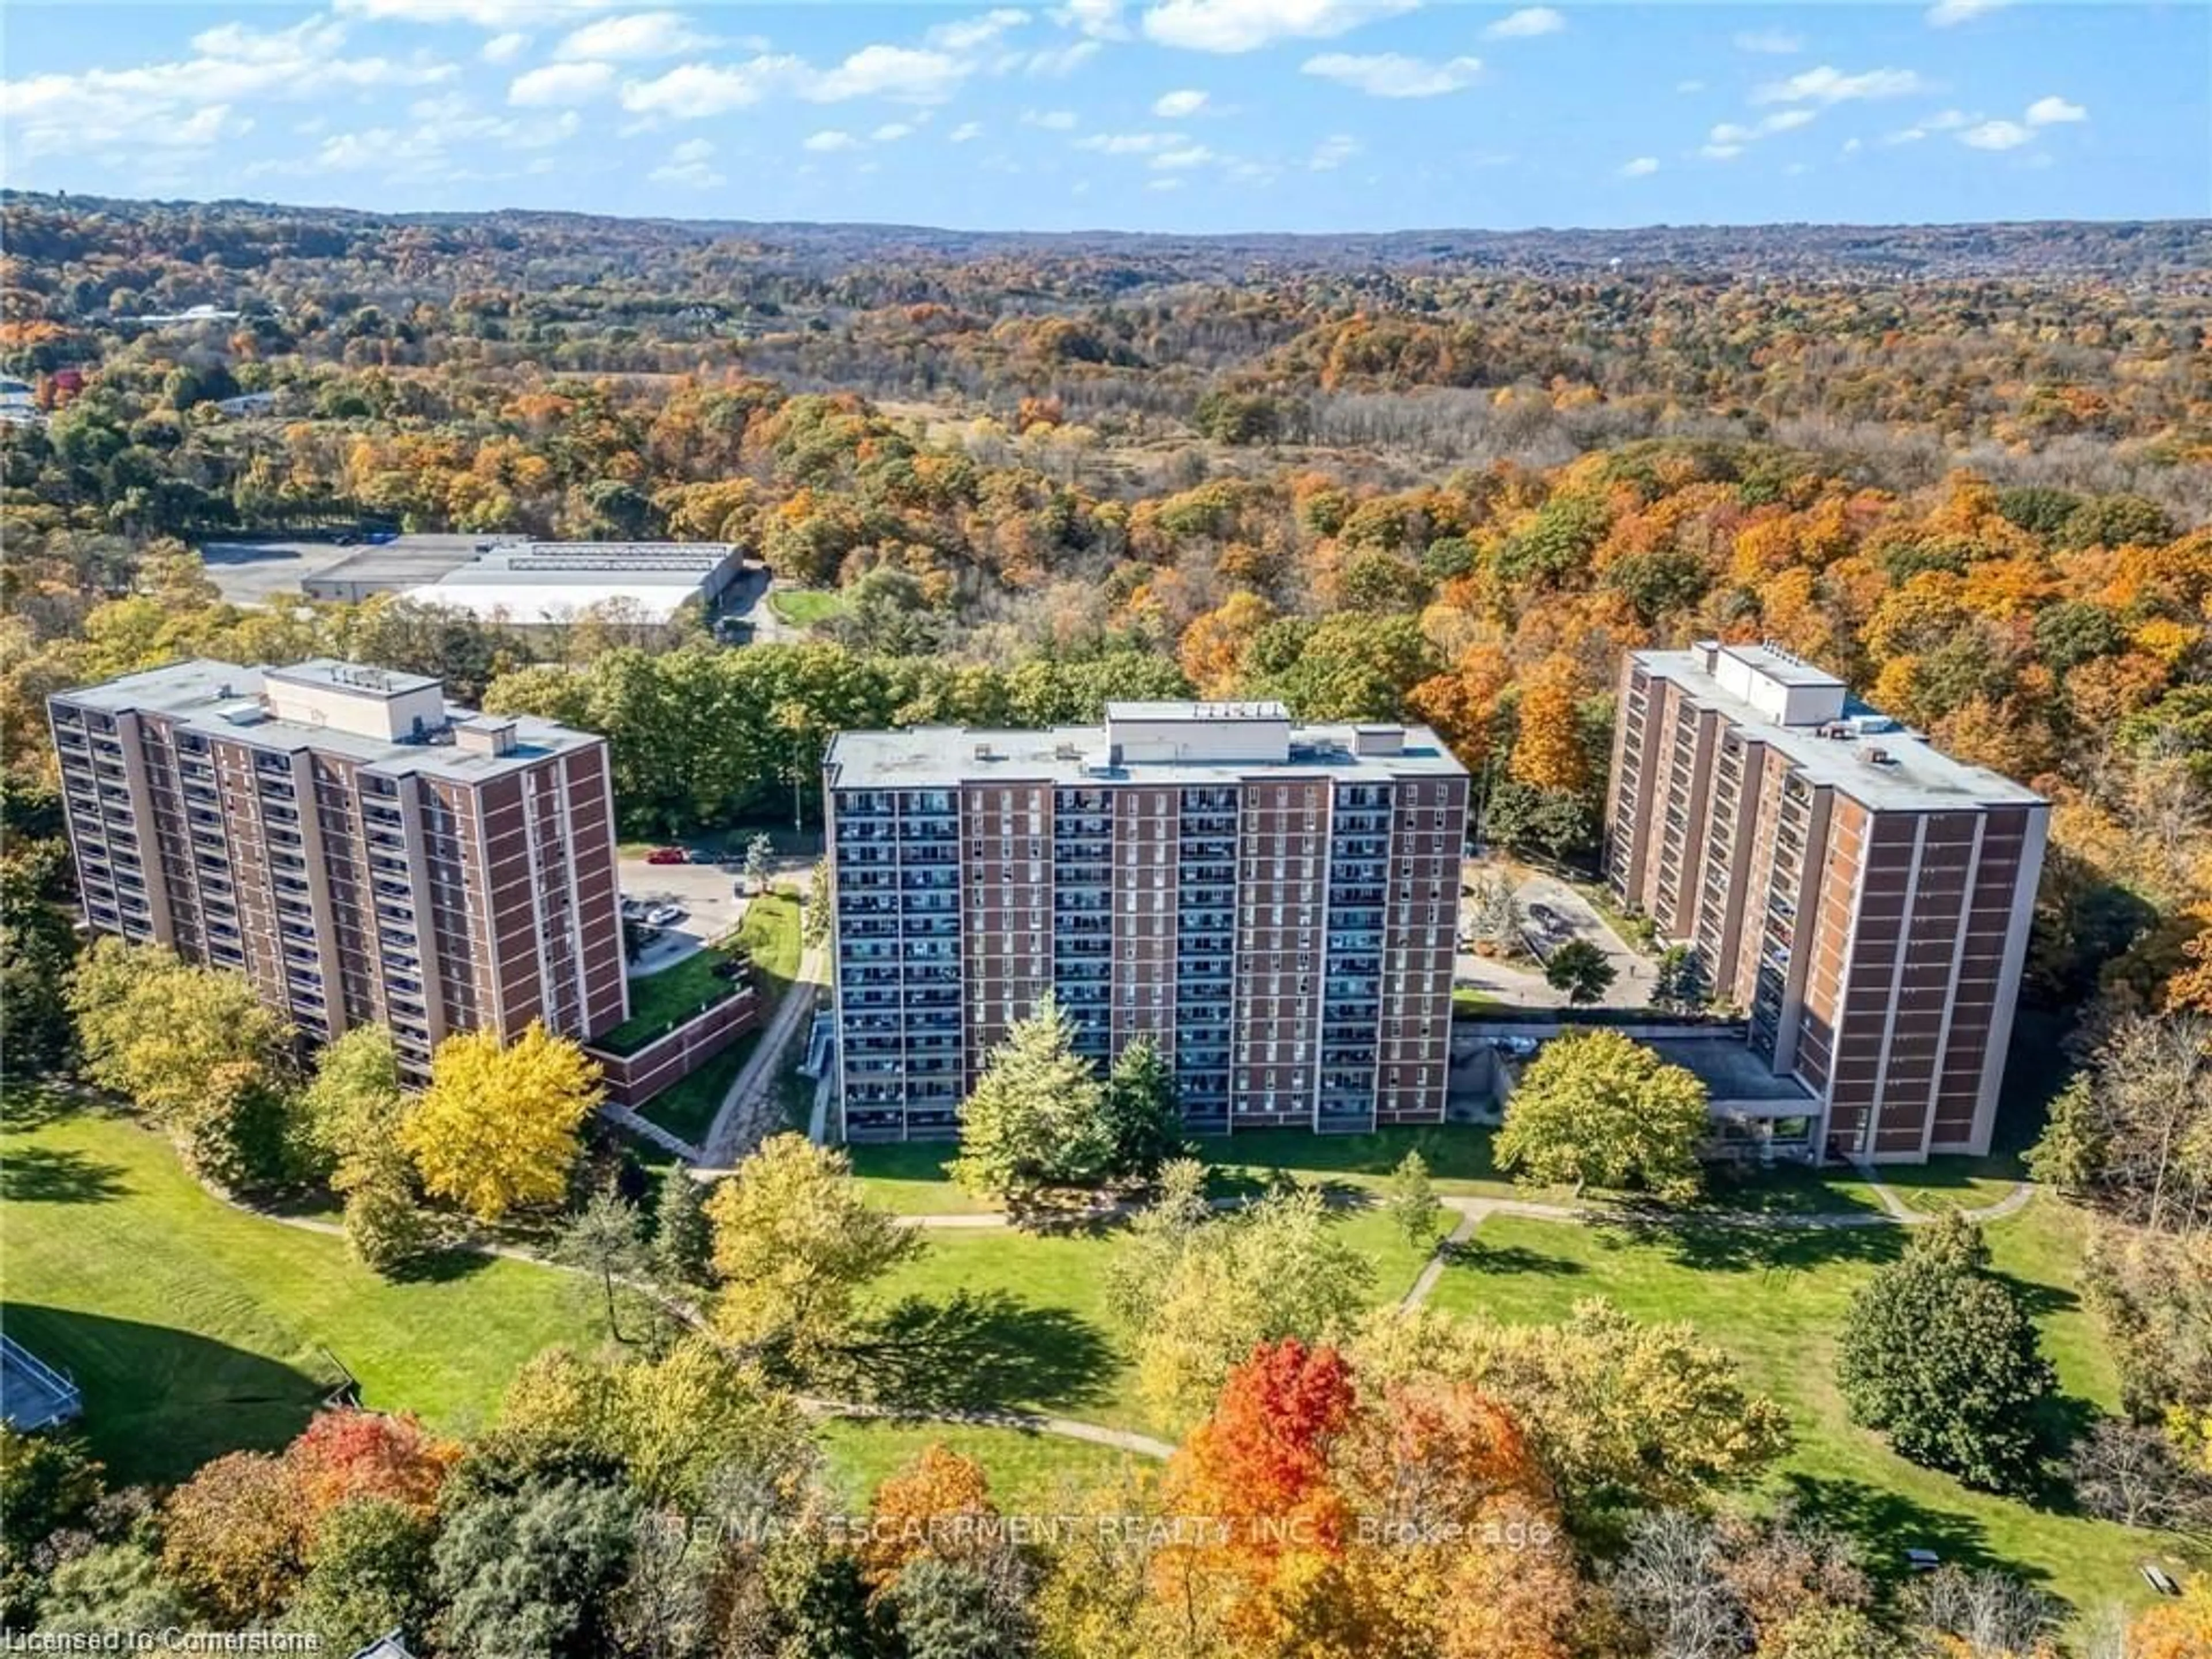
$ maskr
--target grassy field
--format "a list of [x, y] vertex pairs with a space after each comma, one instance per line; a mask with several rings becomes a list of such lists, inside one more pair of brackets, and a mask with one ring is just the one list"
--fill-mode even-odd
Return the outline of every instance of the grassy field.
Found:
[[842, 595], [833, 592], [775, 587], [768, 595], [769, 606], [780, 620], [793, 627], [814, 627], [842, 613], [846, 604]]
[[[1557, 1319], [1579, 1297], [1602, 1296], [1642, 1319], [1687, 1320], [1735, 1355], [1752, 1380], [1787, 1410], [1798, 1442], [1771, 1485], [1773, 1492], [1859, 1537], [1871, 1565], [1893, 1568], [1901, 1549], [1929, 1547], [1949, 1560], [1998, 1566], [2032, 1580], [2086, 1612], [2114, 1600], [2142, 1600], [2136, 1562], [2160, 1553], [2159, 1540], [2057, 1511], [1975, 1492], [1897, 1457], [1873, 1434], [1851, 1425], [1833, 1383], [1836, 1332], [1853, 1292], [1904, 1244], [1902, 1230], [1889, 1228], [1789, 1232], [1687, 1224], [1663, 1236], [1509, 1217], [1491, 1217], [1443, 1275], [1431, 1305], [1522, 1323]], [[2113, 1404], [2117, 1386], [2108, 1357], [2077, 1296], [2078, 1219], [2069, 1210], [2041, 1197], [2020, 1215], [1989, 1227], [1995, 1261], [2029, 1297], [2071, 1409]]]
[[1107, 1482], [1127, 1464], [1156, 1468], [1149, 1459], [1085, 1443], [1006, 1428], [866, 1420], [830, 1420], [820, 1425], [830, 1483], [848, 1504], [863, 1507], [879, 1484], [933, 1443], [974, 1460], [986, 1469], [993, 1498], [1004, 1514], [1060, 1513], [1076, 1492]]
[[[931, 1231], [925, 1253], [877, 1289], [874, 1302], [890, 1316], [896, 1370], [878, 1369], [873, 1381], [900, 1398], [946, 1407], [1006, 1407], [1054, 1413], [1160, 1435], [1170, 1431], [1138, 1399], [1127, 1333], [1107, 1310], [1106, 1285], [1110, 1264], [1126, 1244], [1121, 1229], [1049, 1235], [995, 1230]], [[1344, 1212], [1337, 1223], [1350, 1243], [1376, 1266], [1371, 1300], [1378, 1305], [1399, 1301], [1418, 1275], [1425, 1256], [1407, 1246], [1380, 1212], [1358, 1209]]]
[[357, 1377], [368, 1406], [414, 1410], [438, 1428], [463, 1432], [489, 1415], [517, 1365], [550, 1343], [592, 1344], [592, 1324], [570, 1276], [521, 1263], [456, 1255], [411, 1282], [387, 1283], [352, 1263], [339, 1239], [240, 1213], [209, 1197], [179, 1167], [166, 1142], [127, 1121], [85, 1109], [58, 1114], [45, 1097], [19, 1092], [10, 1098], [0, 1150], [0, 1259], [5, 1259], [3, 1327], [41, 1357], [71, 1371], [84, 1392], [86, 1432], [117, 1480], [172, 1480], [226, 1449], [278, 1446], [295, 1434], [345, 1369]]
[[[791, 895], [773, 891], [753, 896], [731, 943], [750, 955], [760, 1025], [742, 1036], [707, 1065], [644, 1104], [640, 1115], [674, 1133], [696, 1141], [708, 1128], [723, 1098], [757, 1045], [762, 1032], [796, 977], [801, 953], [799, 900]], [[678, 963], [654, 980], [680, 972], [688, 963]], [[648, 981], [633, 982], [634, 1008], [638, 986]]]
[[654, 974], [630, 978], [629, 984], [630, 1018], [598, 1039], [598, 1045], [622, 1054], [630, 1054], [708, 1006], [736, 994], [734, 983], [716, 975], [714, 969], [729, 960], [726, 951], [711, 946], [699, 950]]

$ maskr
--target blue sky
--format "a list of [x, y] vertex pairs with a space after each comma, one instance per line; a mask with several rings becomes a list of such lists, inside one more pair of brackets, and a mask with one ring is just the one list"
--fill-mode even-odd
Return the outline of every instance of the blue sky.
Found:
[[393, 210], [530, 207], [657, 216], [905, 222], [985, 228], [1379, 230], [1413, 227], [2194, 216], [2212, 214], [2212, 5], [2057, 5], [1965, 0], [1890, 5], [1509, 7], [1382, 0], [1059, 0], [1049, 5], [705, 4], [659, 9], [588, 0], [332, 0], [323, 7], [29, 2], [8, 6], [0, 112], [8, 185], [113, 195], [250, 198]]

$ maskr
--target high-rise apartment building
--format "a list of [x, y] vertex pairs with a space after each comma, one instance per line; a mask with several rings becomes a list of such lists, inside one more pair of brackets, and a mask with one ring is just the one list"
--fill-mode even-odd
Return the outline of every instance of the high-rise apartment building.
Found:
[[585, 1040], [623, 1022], [628, 1011], [605, 740], [532, 718], [494, 718], [447, 707], [439, 681], [319, 659], [283, 669], [191, 661], [54, 696], [49, 706], [86, 919], [95, 930], [171, 946], [189, 961], [238, 969], [312, 1042], [329, 1041], [357, 1022], [386, 1023], [410, 1075], [425, 1075], [432, 1048], [450, 1032], [489, 1028], [509, 1038], [538, 1018], [551, 1030]]
[[1151, 1036], [1175, 1066], [1187, 1125], [1199, 1133], [1286, 1126], [1337, 1132], [1443, 1118], [1448, 1059], [1452, 963], [1468, 793], [1467, 772], [1426, 727], [1295, 726], [1279, 703], [1109, 704], [1103, 726], [1036, 731], [930, 729], [841, 733], [825, 762], [834, 888], [840, 1080], [845, 1135], [854, 1140], [946, 1136], [994, 1048], [1050, 991], [1073, 1018], [1081, 1050], [1103, 1064], [1139, 1035]]
[[2047, 804], [2030, 791], [1989, 770], [1960, 762], [1848, 696], [1842, 681], [1777, 648], [1701, 642], [1689, 651], [1633, 653], [1623, 665], [1607, 807], [1607, 878], [1621, 902], [1651, 917], [1663, 939], [1690, 945], [1714, 994], [1748, 1012], [1750, 1045], [1778, 1075], [1796, 1078], [1814, 1096], [1819, 1115], [1808, 1121], [1808, 1147], [1827, 1158], [1916, 1163], [1934, 1153], [1985, 1153], [1990, 1140], [2047, 828]]

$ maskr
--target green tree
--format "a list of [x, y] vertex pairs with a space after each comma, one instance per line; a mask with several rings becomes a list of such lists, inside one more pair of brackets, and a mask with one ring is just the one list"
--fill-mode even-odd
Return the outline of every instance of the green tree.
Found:
[[615, 1650], [611, 1630], [617, 1598], [629, 1566], [639, 1518], [634, 1499], [619, 1487], [572, 1478], [527, 1483], [514, 1492], [483, 1492], [448, 1514], [433, 1551], [436, 1593], [445, 1607], [440, 1626], [445, 1651], [472, 1659], [597, 1659]]
[[804, 909], [804, 945], [817, 948], [825, 944], [829, 939], [832, 918], [833, 899], [832, 878], [827, 856], [816, 860], [810, 872], [808, 892]]
[[349, 1254], [371, 1271], [387, 1276], [427, 1253], [436, 1243], [436, 1231], [417, 1201], [411, 1170], [403, 1156], [382, 1158], [345, 1194], [341, 1218]]
[[617, 1343], [627, 1340], [620, 1328], [618, 1291], [627, 1284], [645, 1279], [652, 1264], [636, 1208], [610, 1186], [593, 1193], [583, 1206], [563, 1223], [556, 1243], [555, 1258], [594, 1281], [601, 1296], [608, 1339]]
[[1701, 961], [1695, 951], [1687, 945], [1675, 945], [1663, 951], [1657, 964], [1651, 1001], [1653, 1006], [1668, 1012], [1686, 1014], [1697, 1012], [1703, 1006], [1709, 993]]
[[1294, 1337], [1314, 1343], [1350, 1330], [1373, 1282], [1373, 1265], [1346, 1240], [1319, 1194], [1304, 1189], [1273, 1193], [1236, 1212], [1200, 1220], [1192, 1214], [1184, 1182], [1170, 1182], [1164, 1202], [1173, 1206], [1159, 1231], [1109, 1269], [1109, 1304], [1136, 1337], [1140, 1390], [1156, 1407], [1170, 1413], [1194, 1413], [1209, 1404], [1232, 1369], [1249, 1358], [1255, 1345]]
[[1571, 1006], [1585, 1006], [1597, 1003], [1616, 979], [1615, 970], [1602, 950], [1593, 942], [1577, 938], [1567, 940], [1557, 947], [1545, 963], [1545, 977], [1550, 987], [1566, 994]]
[[[63, 904], [70, 885], [67, 845], [57, 840], [10, 841], [0, 851], [0, 1029], [6, 1031], [11, 1072], [20, 1077], [50, 1072], [66, 1060], [76, 1039], [66, 990], [77, 949], [73, 920]], [[13, 807], [13, 785], [8, 799], [3, 805]]]
[[155, 1632], [183, 1625], [189, 1616], [182, 1595], [150, 1547], [135, 1539], [95, 1547], [55, 1565], [39, 1605], [38, 1627], [46, 1633], [91, 1635], [118, 1632]]
[[888, 1589], [888, 1597], [907, 1659], [1024, 1659], [1033, 1651], [1033, 1636], [1024, 1599], [1009, 1586], [995, 1585], [977, 1566], [925, 1553], [908, 1563]]
[[1694, 1075], [1616, 1031], [1600, 1030], [1560, 1036], [1547, 1042], [1512, 1091], [1493, 1152], [1498, 1166], [1531, 1185], [1646, 1191], [1671, 1202], [1694, 1197], [1703, 1181], [1697, 1152], [1709, 1129], [1707, 1091]]
[[706, 1212], [706, 1191], [681, 1161], [672, 1164], [662, 1176], [657, 1195], [652, 1254], [654, 1267], [665, 1279], [678, 1285], [702, 1285], [708, 1279], [713, 1257], [713, 1231]]
[[775, 1367], [802, 1372], [847, 1344], [857, 1324], [860, 1294], [923, 1248], [919, 1235], [866, 1200], [851, 1177], [849, 1162], [842, 1152], [816, 1146], [801, 1135], [787, 1133], [772, 1136], [713, 1192], [706, 1206], [714, 1232], [713, 1265], [720, 1285], [714, 1309], [714, 1327], [726, 1340], [762, 1352]]
[[1430, 1249], [1446, 1229], [1443, 1206], [1437, 1197], [1425, 1158], [1417, 1151], [1409, 1151], [1395, 1168], [1386, 1184], [1382, 1206], [1411, 1249]]
[[1030, 1018], [1017, 1023], [992, 1056], [961, 1110], [961, 1153], [951, 1166], [959, 1183], [971, 1192], [994, 1196], [1018, 1206], [1047, 1188], [1092, 1184], [1110, 1170], [1114, 1146], [1106, 1115], [1106, 1091], [1091, 1062], [1076, 1052], [1074, 1022], [1048, 992]]
[[1179, 1093], [1172, 1068], [1149, 1036], [1140, 1036], [1127, 1044], [1115, 1060], [1107, 1079], [1103, 1107], [1111, 1149], [1107, 1166], [1115, 1176], [1151, 1177], [1183, 1146]]
[[1839, 1338], [1838, 1379], [1854, 1421], [1882, 1432], [1902, 1456], [1993, 1491], [2031, 1490], [2040, 1474], [2044, 1447], [2043, 1413], [2056, 1388], [2055, 1372], [2040, 1352], [2037, 1332], [2011, 1286], [1989, 1272], [1987, 1247], [1974, 1226], [1954, 1213], [1917, 1233], [1899, 1261], [1881, 1269], [1854, 1299]]
[[103, 1492], [102, 1470], [74, 1433], [25, 1433], [0, 1423], [0, 1612], [12, 1626], [26, 1620], [39, 1601], [44, 1576], [34, 1568], [33, 1550], [56, 1531], [81, 1526]]
[[282, 1182], [293, 1172], [291, 1028], [262, 1003], [244, 975], [185, 965], [165, 948], [132, 945], [105, 937], [94, 943], [80, 962], [69, 994], [87, 1073], [98, 1084], [122, 1094], [175, 1139], [181, 1155], [202, 1175], [225, 1184], [249, 1187]]
[[490, 1030], [450, 1036], [435, 1049], [428, 1087], [407, 1114], [398, 1137], [431, 1194], [455, 1200], [480, 1221], [496, 1221], [514, 1207], [556, 1203], [563, 1197], [580, 1151], [577, 1131], [601, 1099], [600, 1070], [570, 1039], [551, 1036], [534, 1019], [520, 1038], [508, 1045]]
[[374, 1271], [387, 1274], [422, 1253], [431, 1241], [431, 1228], [418, 1206], [413, 1168], [400, 1144], [400, 1130], [408, 1109], [389, 1029], [372, 1024], [351, 1029], [318, 1054], [315, 1073], [301, 1097], [303, 1133], [316, 1160], [331, 1169], [331, 1185], [343, 1197], [343, 1220], [348, 1244], [355, 1257]]
[[427, 1632], [434, 1605], [430, 1595], [434, 1522], [413, 1508], [386, 1498], [362, 1497], [340, 1503], [320, 1516], [315, 1528], [307, 1571], [283, 1621], [318, 1633], [328, 1647], [341, 1652], [356, 1650], [390, 1630], [399, 1629], [418, 1638]]

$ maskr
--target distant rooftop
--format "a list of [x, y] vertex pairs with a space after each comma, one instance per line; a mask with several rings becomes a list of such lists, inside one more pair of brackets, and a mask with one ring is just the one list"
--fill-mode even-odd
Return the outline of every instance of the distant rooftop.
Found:
[[1109, 703], [1106, 724], [1020, 730], [938, 727], [840, 732], [826, 757], [833, 787], [848, 788], [950, 787], [964, 782], [1036, 781], [1069, 785], [1154, 781], [1181, 785], [1225, 783], [1269, 775], [1330, 776], [1344, 781], [1377, 781], [1409, 775], [1463, 776], [1466, 769], [1428, 726], [1293, 725], [1281, 704]]
[[2041, 803], [2035, 793], [1992, 770], [1957, 759], [1848, 693], [1841, 679], [1773, 647], [1723, 646], [1706, 641], [1686, 651], [1642, 651], [1634, 656], [1648, 672], [1680, 685], [1697, 704], [1725, 715], [1749, 738], [1766, 744], [1788, 757], [1809, 783], [1834, 788], [1870, 807], [1907, 811]]
[[[536, 717], [487, 717], [445, 703], [441, 683], [430, 678], [318, 659], [283, 668], [249, 667], [207, 659], [185, 661], [61, 694], [58, 700], [82, 708], [116, 714], [136, 712], [162, 715], [185, 730], [286, 752], [307, 749], [343, 756], [378, 772], [480, 781], [550, 755], [580, 748], [599, 738]], [[456, 733], [477, 735], [482, 740], [459, 744]]]

